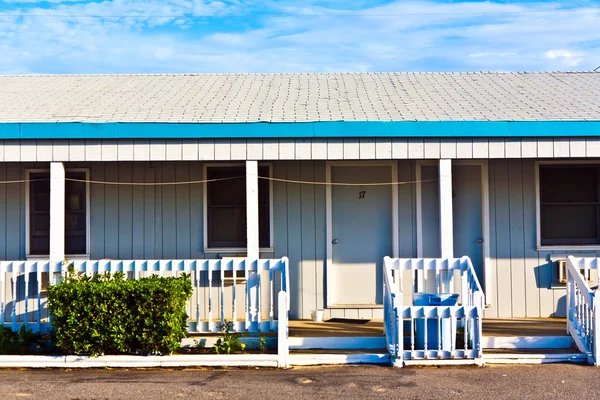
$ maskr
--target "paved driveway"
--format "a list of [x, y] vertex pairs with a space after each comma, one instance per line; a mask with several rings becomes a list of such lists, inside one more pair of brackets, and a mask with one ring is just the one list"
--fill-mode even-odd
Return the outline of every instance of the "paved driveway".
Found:
[[505, 399], [548, 399], [557, 398], [571, 399], [600, 398], [600, 370], [589, 366], [567, 365], [546, 365], [542, 366], [492, 366], [483, 368], [473, 367], [430, 367], [397, 369], [375, 366], [310, 367], [287, 370], [260, 369], [108, 370], [0, 370], [0, 399], [27, 398], [48, 400], [57, 399], [241, 399], [283, 399], [332, 398], [348, 400], [370, 398], [400, 399]]

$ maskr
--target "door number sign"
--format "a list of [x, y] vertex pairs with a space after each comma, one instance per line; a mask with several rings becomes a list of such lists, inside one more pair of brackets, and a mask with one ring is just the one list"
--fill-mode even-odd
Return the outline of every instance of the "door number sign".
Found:
[[359, 194], [359, 199], [364, 199], [365, 197], [366, 191], [360, 191]]

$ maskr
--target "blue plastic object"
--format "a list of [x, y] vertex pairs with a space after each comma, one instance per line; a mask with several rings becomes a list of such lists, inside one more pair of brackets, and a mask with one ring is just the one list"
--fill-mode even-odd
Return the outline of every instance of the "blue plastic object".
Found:
[[[438, 350], [439, 332], [438, 319], [427, 319], [427, 333], [425, 333], [425, 319], [419, 318], [415, 320], [416, 333], [415, 331], [415, 345], [417, 350], [425, 350], [425, 334], [427, 334], [427, 350]], [[458, 294], [415, 293], [413, 296], [413, 305], [418, 306], [456, 306], [458, 302]], [[452, 321], [448, 317], [441, 319], [441, 350], [450, 351], [455, 346], [456, 340], [456, 321]]]

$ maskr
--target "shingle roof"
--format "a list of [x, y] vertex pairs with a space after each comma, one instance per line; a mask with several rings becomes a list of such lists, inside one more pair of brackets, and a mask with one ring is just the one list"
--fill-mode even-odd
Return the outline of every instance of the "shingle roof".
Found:
[[523, 121], [546, 120], [600, 120], [600, 73], [578, 72], [574, 73], [342, 73], [320, 74], [223, 74], [171, 75], [52, 75], [0, 76], [0, 122], [179, 122], [202, 123], [239, 122], [377, 121]]

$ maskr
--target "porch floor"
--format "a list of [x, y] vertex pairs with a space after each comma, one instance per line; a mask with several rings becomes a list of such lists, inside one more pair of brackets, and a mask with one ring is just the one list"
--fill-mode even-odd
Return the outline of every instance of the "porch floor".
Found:
[[[383, 320], [354, 320], [333, 319], [320, 323], [309, 320], [289, 320], [289, 336], [294, 337], [366, 337], [383, 336]], [[483, 319], [483, 336], [515, 337], [522, 336], [566, 336], [566, 319], [562, 318], [517, 318], [513, 319]]]
[[565, 318], [520, 318], [516, 319], [483, 319], [483, 336], [490, 336], [515, 337], [520, 336], [564, 336], [568, 335], [566, 329], [567, 327]]

